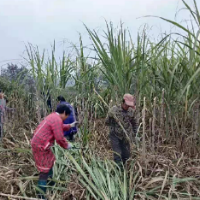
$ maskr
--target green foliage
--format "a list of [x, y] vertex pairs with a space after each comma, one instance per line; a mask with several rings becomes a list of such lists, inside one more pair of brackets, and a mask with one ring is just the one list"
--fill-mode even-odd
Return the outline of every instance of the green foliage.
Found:
[[[94, 88], [107, 103], [112, 99], [114, 103], [119, 103], [124, 93], [128, 92], [136, 95], [138, 111], [139, 115], [142, 107], [144, 97], [146, 97], [146, 110], [148, 110], [146, 122], [154, 117], [155, 129], [161, 130], [166, 138], [174, 140], [185, 137], [194, 138], [193, 143], [200, 141], [195, 138], [199, 135], [199, 117], [194, 113], [199, 113], [200, 89], [199, 91], [200, 79], [200, 54], [199, 37], [200, 31], [195, 31], [193, 24], [192, 27], [185, 26], [174, 21], [159, 17], [162, 20], [175, 26], [180, 29], [183, 33], [175, 33], [180, 37], [175, 40], [172, 34], [165, 35], [158, 41], [153, 41], [148, 37], [146, 28], [140, 33], [138, 33], [136, 45], [134, 44], [128, 30], [121, 25], [116, 31], [112, 23], [106, 23], [107, 27], [103, 38], [94, 30], [85, 27], [92, 41], [96, 58], [92, 61], [86, 56], [82, 39], [80, 35], [79, 42], [79, 47], [73, 47], [76, 53], [71, 59], [64, 51], [60, 62], [56, 61], [55, 54], [56, 47], [54, 43], [50, 57], [46, 57], [45, 50], [41, 53], [38, 48], [31, 45], [26, 46], [28, 56], [27, 60], [31, 68], [30, 72], [35, 82], [36, 92], [36, 100], [50, 93], [54, 99], [58, 94], [67, 97], [66, 99], [76, 104], [83, 112], [84, 121], [81, 130], [81, 139], [84, 147], [87, 147], [91, 134], [88, 129], [89, 125], [89, 114], [94, 118], [94, 114], [105, 117], [107, 109], [98, 97], [94, 92]], [[139, 169], [133, 161], [130, 171], [121, 172], [113, 162], [98, 159], [90, 152], [76, 151], [72, 149], [71, 154], [67, 153], [59, 147], [55, 147], [54, 152], [57, 158], [54, 177], [57, 184], [54, 189], [58, 191], [66, 190], [69, 179], [68, 173], [78, 172], [80, 178], [80, 182], [87, 190], [87, 198], [114, 200], [121, 200], [132, 199], [136, 196], [142, 197], [148, 199], [173, 199], [172, 197], [178, 195], [175, 186], [181, 187], [181, 184], [196, 180], [194, 179], [178, 179], [168, 175], [154, 178], [150, 183], [154, 183], [159, 182], [155, 188], [148, 189], [149, 183], [142, 185], [144, 181], [140, 182], [143, 178]], [[194, 1], [194, 10], [183, 0], [183, 4], [192, 16], [195, 23], [199, 28], [200, 22], [200, 15], [195, 0]], [[0, 81], [0, 87], [11, 93], [18, 88], [19, 84], [15, 85], [1, 76]], [[23, 88], [19, 88], [17, 94], [28, 96]], [[155, 112], [153, 117], [152, 111], [154, 108], [152, 99], [157, 98]], [[190, 194], [186, 193], [179, 194], [183, 198], [190, 198]], [[71, 86], [66, 85], [72, 78], [75, 83]], [[32, 107], [36, 107], [37, 101], [31, 103]], [[169, 197], [169, 195], [170, 191], [174, 194]], [[166, 192], [162, 196], [163, 188]], [[43, 102], [47, 101], [44, 97]]]
[[99, 58], [100, 63], [100, 69], [108, 83], [111, 88], [113, 88], [112, 92], [116, 95], [120, 95], [121, 96], [125, 93], [130, 91], [133, 79], [133, 75], [134, 67], [132, 63], [134, 57], [133, 52], [133, 47], [131, 42], [127, 40], [127, 33], [126, 29], [123, 29], [122, 25], [117, 33], [115, 35], [113, 25], [107, 23], [107, 32], [104, 32], [106, 41], [105, 45], [101, 40], [100, 37], [96, 31], [92, 31], [86, 27], [89, 34], [92, 39], [94, 48]]

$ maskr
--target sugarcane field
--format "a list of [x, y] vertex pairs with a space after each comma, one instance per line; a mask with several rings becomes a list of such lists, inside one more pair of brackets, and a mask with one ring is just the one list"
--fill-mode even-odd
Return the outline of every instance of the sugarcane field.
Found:
[[[194, 0], [143, 0], [139, 1], [119, 0], [101, 1], [81, 0], [74, 1], [48, 0], [22, 1], [0, 0], [0, 31], [2, 35], [0, 50], [0, 64], [1, 68], [0, 79], [0, 200], [148, 200], [200, 200], [200, 60], [200, 1]], [[70, 25], [70, 15], [76, 16]], [[60, 43], [64, 36], [68, 39]], [[97, 16], [102, 19], [95, 22]], [[135, 27], [134, 23], [138, 24], [138, 31]], [[77, 32], [70, 32], [70, 28]]]

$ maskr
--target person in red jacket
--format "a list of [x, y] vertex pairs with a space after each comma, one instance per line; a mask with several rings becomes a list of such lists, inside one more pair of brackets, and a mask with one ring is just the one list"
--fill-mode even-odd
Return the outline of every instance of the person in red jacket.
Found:
[[[68, 130], [73, 127], [75, 127], [77, 122], [75, 122], [71, 124], [64, 124], [63, 126], [63, 121], [67, 119], [71, 112], [70, 108], [67, 105], [63, 104], [59, 106], [58, 105], [56, 112], [52, 113], [45, 118], [39, 125], [36, 129], [32, 138], [31, 143], [33, 155], [36, 167], [40, 173], [39, 177], [38, 186], [43, 192], [45, 194], [46, 192], [47, 180], [53, 173], [52, 168], [54, 164], [55, 160], [55, 156], [51, 150], [52, 145], [53, 146], [55, 141], [62, 147], [65, 149], [70, 149], [72, 146], [68, 143], [63, 134], [63, 131]], [[43, 194], [39, 194], [39, 198], [45, 199]]]

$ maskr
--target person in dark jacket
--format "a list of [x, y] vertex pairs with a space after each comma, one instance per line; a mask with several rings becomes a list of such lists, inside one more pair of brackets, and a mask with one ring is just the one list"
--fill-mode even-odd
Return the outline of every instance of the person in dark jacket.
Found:
[[[77, 117], [75, 113], [75, 109], [67, 102], [66, 101], [64, 97], [63, 96], [59, 96], [57, 97], [58, 105], [63, 104], [67, 105], [70, 109], [71, 110], [71, 114], [69, 116], [63, 123], [66, 124], [70, 124], [78, 120], [76, 119]], [[74, 136], [77, 132], [77, 130], [78, 132], [77, 127], [74, 127], [72, 128], [68, 131], [64, 131], [64, 135], [68, 140], [72, 142], [73, 140], [74, 142]]]
[[2, 139], [3, 135], [3, 127], [5, 116], [6, 106], [6, 102], [4, 97], [4, 93], [0, 90], [0, 141]]

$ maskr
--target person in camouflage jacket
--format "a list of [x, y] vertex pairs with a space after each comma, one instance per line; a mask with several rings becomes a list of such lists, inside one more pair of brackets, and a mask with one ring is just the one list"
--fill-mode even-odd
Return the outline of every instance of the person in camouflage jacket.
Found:
[[[124, 165], [129, 158], [130, 156], [130, 141], [127, 137], [126, 133], [127, 133], [129, 138], [134, 138], [135, 135], [137, 131], [137, 126], [134, 114], [135, 106], [135, 101], [133, 96], [129, 94], [125, 94], [123, 98], [123, 101], [121, 105], [117, 105], [111, 108], [108, 113], [105, 124], [110, 127], [110, 133], [109, 137], [110, 137], [111, 144], [114, 154], [114, 160], [117, 164], [121, 165], [123, 161]], [[127, 132], [125, 133], [119, 124], [119, 121], [125, 130]], [[118, 120], [115, 119], [117, 118]]]

